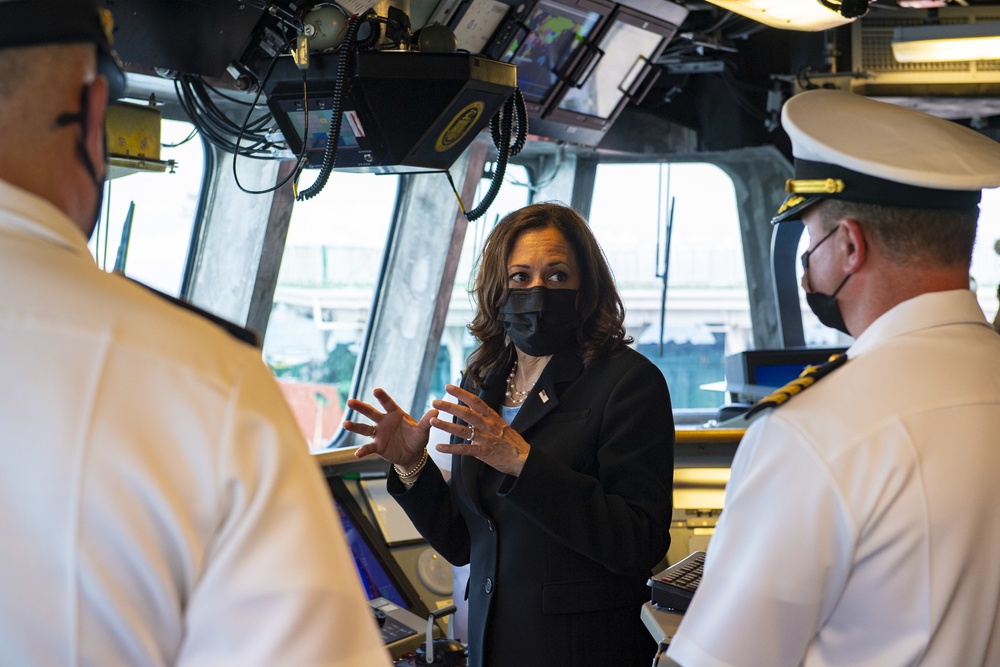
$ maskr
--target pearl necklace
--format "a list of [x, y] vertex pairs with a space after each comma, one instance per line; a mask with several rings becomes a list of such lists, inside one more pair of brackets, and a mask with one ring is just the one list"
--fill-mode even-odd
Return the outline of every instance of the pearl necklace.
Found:
[[515, 405], [519, 405], [523, 403], [533, 388], [535, 383], [533, 382], [526, 391], [518, 391], [514, 380], [517, 368], [517, 362], [515, 359], [513, 367], [507, 379], [507, 388], [506, 395], [511, 402]]

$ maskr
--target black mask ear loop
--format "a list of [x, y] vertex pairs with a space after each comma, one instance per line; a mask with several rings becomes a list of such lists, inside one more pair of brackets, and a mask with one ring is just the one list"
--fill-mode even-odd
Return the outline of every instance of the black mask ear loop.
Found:
[[[87, 112], [91, 85], [84, 85], [81, 92], [80, 109], [75, 113], [65, 113], [56, 118], [56, 125], [61, 128], [78, 122], [81, 126], [81, 134], [77, 142], [77, 155], [90, 176], [97, 187], [103, 189], [103, 179], [98, 177], [96, 168], [86, 149], [85, 143]], [[107, 146], [105, 141], [103, 146], [105, 162], [107, 158]]]

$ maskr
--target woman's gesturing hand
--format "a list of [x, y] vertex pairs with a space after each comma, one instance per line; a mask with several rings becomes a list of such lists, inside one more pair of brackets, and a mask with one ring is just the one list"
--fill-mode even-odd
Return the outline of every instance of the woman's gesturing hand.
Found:
[[383, 408], [384, 413], [371, 405], [355, 399], [348, 399], [346, 406], [372, 421], [375, 425], [348, 421], [343, 422], [344, 429], [372, 440], [361, 447], [354, 453], [358, 459], [374, 453], [403, 470], [407, 471], [416, 466], [420, 461], [428, 441], [431, 422], [438, 414], [437, 410], [429, 410], [418, 423], [407, 413], [401, 409], [383, 389], [375, 389], [373, 394]]
[[491, 408], [477, 396], [454, 385], [448, 385], [445, 391], [460, 400], [462, 405], [440, 400], [433, 401], [433, 408], [453, 415], [466, 423], [461, 424], [440, 420], [435, 414], [430, 420], [430, 425], [466, 441], [462, 444], [442, 444], [435, 446], [438, 451], [453, 454], [474, 456], [502, 473], [518, 476], [522, 470], [530, 448], [527, 442], [514, 430]]

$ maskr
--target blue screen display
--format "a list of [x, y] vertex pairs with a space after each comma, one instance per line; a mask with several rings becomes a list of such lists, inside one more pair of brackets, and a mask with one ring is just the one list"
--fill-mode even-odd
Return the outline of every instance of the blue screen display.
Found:
[[[332, 117], [332, 110], [310, 110], [309, 114], [308, 131], [305, 148], [307, 150], [325, 150], [328, 142], [328, 134]], [[338, 147], [355, 148], [359, 145], [346, 112], [343, 112]], [[306, 129], [304, 112], [289, 112], [288, 117], [293, 126], [298, 137], [302, 137]]]
[[358, 574], [361, 580], [369, 600], [380, 597], [386, 598], [404, 609], [409, 609], [398, 589], [381, 563], [351, 519], [338, 503], [335, 504], [349, 544]]
[[807, 365], [801, 364], [772, 364], [757, 366], [754, 369], [754, 380], [753, 384], [768, 387], [779, 388], [798, 377]]

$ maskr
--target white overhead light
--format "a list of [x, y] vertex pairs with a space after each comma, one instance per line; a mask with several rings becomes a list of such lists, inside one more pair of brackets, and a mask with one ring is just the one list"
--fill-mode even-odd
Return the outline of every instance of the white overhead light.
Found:
[[733, 12], [776, 28], [803, 31], [822, 31], [852, 22], [854, 18], [846, 18], [838, 12], [828, 8], [816, 0], [709, 0], [711, 3]]
[[895, 28], [892, 47], [895, 60], [902, 63], [915, 62], [971, 61], [1000, 59], [1000, 22], [914, 26]]

